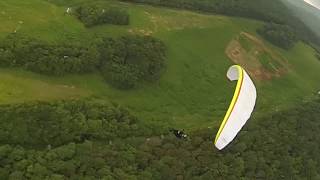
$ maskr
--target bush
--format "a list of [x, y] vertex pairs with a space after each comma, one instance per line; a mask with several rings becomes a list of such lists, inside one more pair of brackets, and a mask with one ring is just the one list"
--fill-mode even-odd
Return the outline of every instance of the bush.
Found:
[[127, 12], [121, 9], [115, 8], [102, 7], [97, 5], [88, 4], [77, 7], [75, 10], [75, 16], [87, 27], [91, 27], [96, 25], [107, 24], [124, 25], [128, 25], [129, 23], [129, 16]]
[[7, 48], [3, 47], [0, 47], [0, 66], [3, 67], [7, 67], [12, 65], [10, 64], [12, 64], [14, 60], [14, 56], [11, 50]]
[[112, 39], [104, 39], [101, 47], [101, 71], [106, 80], [110, 82], [117, 87], [125, 89], [134, 87], [140, 82], [145, 80], [148, 81], [154, 81], [160, 78], [161, 73], [165, 66], [165, 48], [164, 44], [160, 41], [154, 38], [147, 36], [143, 36], [129, 35], [120, 38], [116, 40]]
[[257, 32], [267, 40], [273, 44], [280, 47], [284, 49], [289, 49], [293, 47], [294, 45], [298, 40], [298, 39], [293, 29], [286, 25], [274, 24], [275, 23], [270, 23], [263, 26], [263, 27], [257, 30]]
[[138, 68], [133, 66], [134, 65], [125, 65], [114, 63], [110, 63], [110, 64], [102, 66], [101, 69], [102, 74], [106, 79], [110, 81], [111, 84], [119, 88], [126, 89], [128, 89], [136, 86], [139, 81], [139, 75]]
[[123, 10], [117, 9], [109, 9], [102, 14], [99, 19], [101, 24], [105, 23], [106, 24], [124, 25], [128, 25], [129, 23], [129, 17], [128, 13]]
[[96, 67], [98, 63], [98, 57], [99, 55], [95, 48], [89, 47], [85, 47], [77, 45], [67, 45], [64, 44], [60, 45], [51, 45], [47, 46], [43, 45], [40, 47], [36, 48], [31, 52], [38, 53], [39, 57], [32, 59], [27, 63], [25, 65], [26, 68], [35, 72], [52, 75], [63, 75], [67, 73], [81, 73], [92, 72]]

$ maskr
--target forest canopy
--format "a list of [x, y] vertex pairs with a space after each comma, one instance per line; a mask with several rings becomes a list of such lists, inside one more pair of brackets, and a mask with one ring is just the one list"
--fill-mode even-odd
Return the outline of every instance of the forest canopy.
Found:
[[165, 67], [166, 55], [166, 49], [163, 42], [150, 36], [130, 35], [126, 35], [119, 38], [99, 38], [85, 44], [67, 44], [55, 43], [51, 44], [47, 42], [17, 34], [11, 34], [2, 41], [0, 41], [0, 65], [3, 67], [21, 67], [34, 72], [50, 75], [61, 76], [67, 74], [74, 73], [81, 74], [90, 72], [99, 71], [108, 82], [118, 88], [126, 89], [135, 87], [140, 83], [144, 81], [152, 82], [158, 80]]
[[218, 127], [211, 129], [201, 129], [189, 133], [190, 139], [186, 141], [180, 140], [170, 133], [166, 127], [156, 125], [146, 124], [134, 116], [125, 108], [92, 99], [59, 101], [49, 103], [45, 102], [36, 102], [12, 105], [0, 105], [0, 179], [125, 179], [139, 180], [144, 179], [153, 179], [157, 180], [166, 179], [214, 179], [218, 178], [231, 179], [320, 179], [320, 159], [319, 155], [320, 127], [319, 116], [320, 100], [306, 103], [289, 110], [283, 111], [264, 117], [251, 119], [248, 124], [232, 144], [223, 151], [216, 151], [212, 142], [213, 136]]
[[270, 23], [266, 24], [261, 28], [256, 31], [267, 40], [275, 45], [280, 47], [284, 49], [289, 49], [293, 47], [294, 45], [298, 40], [298, 39], [295, 32], [294, 31], [291, 27], [287, 25], [282, 25], [273, 23]]

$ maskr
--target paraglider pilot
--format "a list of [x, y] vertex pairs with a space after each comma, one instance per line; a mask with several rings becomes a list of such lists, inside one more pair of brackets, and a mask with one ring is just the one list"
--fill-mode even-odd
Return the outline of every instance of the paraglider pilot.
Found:
[[187, 136], [183, 131], [171, 128], [169, 131], [173, 133], [177, 138], [182, 139], [186, 139], [187, 137]]

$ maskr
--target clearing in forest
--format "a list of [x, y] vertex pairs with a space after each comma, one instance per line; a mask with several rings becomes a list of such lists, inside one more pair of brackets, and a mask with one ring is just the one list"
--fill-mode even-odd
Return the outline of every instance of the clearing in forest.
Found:
[[225, 52], [230, 59], [235, 63], [240, 65], [244, 67], [253, 78], [257, 80], [269, 80], [275, 77], [279, 77], [282, 75], [287, 73], [289, 69], [289, 65], [287, 59], [280, 54], [272, 50], [265, 45], [263, 41], [256, 37], [246, 32], [242, 32], [232, 40], [227, 47]]

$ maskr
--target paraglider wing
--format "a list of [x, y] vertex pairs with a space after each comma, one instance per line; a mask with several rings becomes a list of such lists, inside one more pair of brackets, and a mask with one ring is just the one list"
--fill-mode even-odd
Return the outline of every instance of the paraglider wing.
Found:
[[256, 99], [256, 89], [252, 81], [249, 76], [246, 72], [241, 66], [237, 65], [232, 65], [227, 72], [227, 76], [231, 81], [238, 80], [236, 87], [236, 89], [229, 107], [221, 125], [216, 136], [214, 143], [217, 149], [221, 150], [231, 142], [235, 138], [237, 134], [241, 129], [250, 117], [255, 105]]

